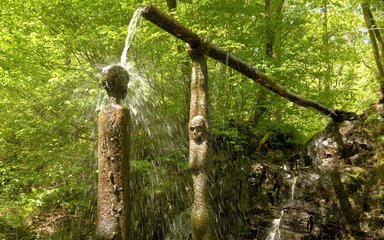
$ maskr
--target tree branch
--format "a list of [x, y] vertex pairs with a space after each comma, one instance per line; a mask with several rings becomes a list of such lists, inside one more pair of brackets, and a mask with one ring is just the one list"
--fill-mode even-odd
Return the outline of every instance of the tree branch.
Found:
[[[340, 121], [340, 117], [337, 112], [315, 101], [296, 94], [290, 91], [264, 74], [257, 71], [252, 67], [241, 59], [216, 46], [209, 42], [210, 51], [209, 49], [209, 56], [227, 65], [240, 73], [290, 101], [305, 107], [310, 107], [326, 115], [331, 117], [335, 120]], [[193, 48], [198, 48], [204, 41], [196, 34], [175, 20], [152, 5], [147, 5], [142, 10], [143, 17], [169, 33], [189, 44]]]

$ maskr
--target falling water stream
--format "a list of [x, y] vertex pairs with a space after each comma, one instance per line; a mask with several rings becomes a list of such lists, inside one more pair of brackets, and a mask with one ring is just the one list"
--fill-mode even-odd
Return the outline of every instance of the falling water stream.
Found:
[[270, 230], [266, 239], [267, 240], [280, 240], [280, 223], [282, 218], [284, 214], [284, 210], [281, 210], [280, 215], [280, 217], [273, 220], [271, 229]]
[[141, 9], [140, 7], [136, 9], [132, 17], [128, 26], [127, 35], [126, 39], [125, 40], [125, 46], [121, 56], [120, 63], [121, 66], [125, 67], [127, 62], [127, 53], [129, 49], [130, 45], [133, 41], [136, 31], [136, 30], [140, 24], [142, 20], [142, 14], [141, 16], [142, 7]]
[[291, 188], [291, 199], [293, 202], [295, 195], [295, 190], [298, 176], [295, 176], [293, 179], [292, 185]]
[[164, 116], [163, 107], [159, 106], [159, 96], [171, 94], [155, 87], [157, 83], [150, 77], [154, 72], [143, 72], [143, 68], [133, 59], [129, 52], [142, 19], [141, 13], [142, 9], [138, 8], [134, 13], [128, 27], [128, 31], [119, 65], [123, 66], [128, 71], [130, 78], [128, 85], [128, 94], [123, 104], [129, 108], [132, 120], [131, 153], [131, 175], [132, 217], [132, 239], [154, 239], [185, 240], [190, 235], [190, 222], [189, 222], [191, 199], [189, 195], [191, 180], [186, 170], [187, 160], [186, 155], [188, 147], [184, 130], [180, 119]]
[[[280, 240], [281, 236], [280, 235], [280, 225], [282, 218], [284, 214], [284, 210], [281, 210], [279, 217], [273, 220], [272, 222], [272, 226], [270, 229], [266, 238], [266, 240]], [[291, 187], [291, 197], [289, 202], [294, 201], [295, 195], [296, 186], [297, 182], [298, 176], [294, 176], [292, 180]]]

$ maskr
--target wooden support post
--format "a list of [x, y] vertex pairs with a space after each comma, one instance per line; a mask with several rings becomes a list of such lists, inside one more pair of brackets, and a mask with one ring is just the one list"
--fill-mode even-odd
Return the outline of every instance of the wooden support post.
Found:
[[[328, 108], [325, 106], [317, 102], [294, 93], [290, 91], [283, 86], [262, 73], [257, 71], [251, 66], [241, 59], [216, 46], [211, 43], [205, 43], [209, 45], [209, 50], [208, 54], [211, 58], [215, 59], [232, 68], [247, 77], [258, 83], [277, 94], [291, 101], [304, 107], [310, 107], [332, 118], [337, 121], [342, 121], [345, 114], [342, 116], [338, 113], [345, 113], [342, 111], [338, 112]], [[196, 34], [165, 13], [161, 11], [152, 5], [146, 5], [142, 10], [143, 17], [169, 33], [189, 44], [192, 48], [197, 48], [205, 41]]]
[[192, 174], [194, 194], [194, 200], [191, 213], [192, 227], [192, 240], [209, 240], [218, 239], [215, 229], [215, 219], [213, 216], [212, 197], [211, 193], [212, 185], [211, 177], [212, 179], [212, 141], [209, 112], [208, 91], [207, 55], [208, 51], [207, 45], [202, 44], [197, 48], [189, 47], [189, 54], [192, 60], [191, 96], [190, 101], [189, 136], [190, 145], [189, 148], [189, 167]]
[[102, 84], [109, 96], [109, 103], [99, 112], [98, 127], [98, 185], [97, 208], [97, 222], [96, 231], [97, 239], [102, 240], [128, 240], [130, 232], [130, 199], [129, 195], [130, 191], [129, 186], [130, 176], [129, 157], [130, 135], [130, 114], [128, 109], [119, 104], [127, 95], [127, 86], [129, 79], [128, 73], [123, 67], [116, 65], [112, 65], [103, 69], [102, 76]]

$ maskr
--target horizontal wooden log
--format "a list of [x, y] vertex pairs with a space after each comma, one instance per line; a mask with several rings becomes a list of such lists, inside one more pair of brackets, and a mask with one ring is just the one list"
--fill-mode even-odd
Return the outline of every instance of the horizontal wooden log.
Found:
[[[292, 92], [263, 73], [257, 71], [243, 60], [218, 47], [211, 43], [209, 43], [209, 56], [214, 59], [217, 60], [230, 67], [247, 77], [258, 83], [277, 94], [291, 101], [304, 107], [312, 108], [336, 120], [340, 121], [338, 114], [333, 110], [315, 101], [299, 95]], [[152, 5], [146, 5], [142, 10], [143, 17], [169, 33], [189, 44], [193, 48], [198, 48], [201, 44], [206, 43], [202, 38], [165, 13], [161, 11]]]

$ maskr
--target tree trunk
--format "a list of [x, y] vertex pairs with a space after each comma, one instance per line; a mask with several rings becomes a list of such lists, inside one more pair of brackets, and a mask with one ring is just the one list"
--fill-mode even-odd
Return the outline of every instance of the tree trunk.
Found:
[[[275, 65], [278, 58], [274, 47], [276, 40], [277, 30], [276, 32], [276, 27], [278, 23], [281, 16], [284, 0], [273, 1], [273, 3], [269, 0], [264, 0], [265, 32], [265, 57], [268, 67]], [[268, 102], [270, 102], [269, 97], [269, 92], [265, 88], [261, 88], [259, 92], [255, 109], [253, 114], [252, 121], [253, 126], [256, 126], [261, 119], [264, 113], [268, 111], [268, 106], [269, 106]]]
[[[312, 108], [326, 115], [331, 117], [337, 121], [340, 121], [338, 114], [334, 111], [317, 102], [294, 93], [290, 91], [264, 74], [257, 71], [247, 63], [224, 50], [221, 49], [211, 43], [208, 43], [209, 47], [209, 56], [229, 66], [245, 76], [262, 85], [268, 89], [285, 98], [292, 102], [296, 103], [302, 106]], [[203, 41], [200, 37], [182, 25], [172, 18], [151, 5], [147, 5], [142, 10], [142, 16], [161, 28], [180, 39], [188, 43], [193, 48], [199, 47]]]
[[[335, 194], [336, 199], [338, 200], [338, 204], [342, 214], [344, 217], [346, 223], [349, 227], [351, 231], [352, 230], [356, 232], [361, 232], [361, 230], [359, 224], [360, 220], [359, 219], [359, 214], [355, 212], [351, 204], [347, 194], [342, 183], [340, 173], [339, 175], [338, 169], [334, 169], [330, 171], [330, 175], [332, 187]], [[346, 233], [347, 234], [349, 235], [348, 231], [348, 229]]]
[[177, 1], [175, 0], [167, 0], [167, 5], [169, 10], [171, 11], [175, 9], [176, 9], [177, 5]]
[[384, 58], [384, 41], [381, 34], [380, 29], [377, 24], [370, 9], [370, 7], [369, 3], [366, 2], [365, 4], [367, 4], [366, 10], [368, 14], [370, 22], [371, 22], [372, 28], [370, 28], [374, 31], [376, 39], [377, 40], [380, 47], [381, 53], [381, 58]]
[[98, 125], [98, 184], [96, 238], [100, 240], [128, 240], [130, 232], [130, 201], [129, 196], [130, 190], [129, 186], [130, 176], [129, 157], [130, 135], [130, 114], [128, 109], [120, 105], [121, 100], [124, 98], [127, 92], [127, 85], [129, 77], [124, 68], [114, 65], [114, 66], [103, 69], [102, 78], [102, 84], [107, 91], [109, 98], [109, 104], [103, 108], [99, 114]]
[[329, 93], [330, 95], [331, 85], [331, 76], [332, 68], [330, 58], [329, 40], [328, 21], [328, 0], [323, 0], [322, 4], [323, 16], [323, 20], [322, 18], [323, 24], [323, 47], [324, 51], [323, 53], [325, 64], [325, 72], [324, 85], [323, 83], [324, 89], [321, 86], [320, 88], [322, 91], [323, 89], [324, 97], [328, 98]]
[[370, 10], [370, 7], [368, 2], [364, 2], [361, 4], [362, 8], [364, 17], [371, 43], [373, 51], [375, 61], [378, 71], [378, 75], [377, 77], [379, 82], [381, 95], [380, 100], [381, 103], [384, 102], [384, 67], [381, 61], [379, 49], [377, 40], [377, 36], [381, 37], [379, 30], [377, 35], [375, 33], [372, 22], [374, 22], [373, 16]]
[[192, 240], [208, 240], [219, 239], [215, 234], [215, 219], [213, 216], [213, 212], [211, 192], [212, 187], [211, 183], [212, 173], [212, 141], [208, 102], [208, 86], [207, 57], [208, 49], [202, 45], [197, 48], [189, 48], [189, 53], [192, 60], [191, 94], [190, 105], [189, 136], [190, 143], [189, 150], [189, 167], [192, 174], [193, 181], [194, 199], [191, 215], [192, 225]]
[[265, 52], [266, 58], [270, 63], [274, 63], [278, 57], [276, 55], [275, 45], [277, 33], [278, 33], [277, 29], [277, 25], [278, 25], [281, 18], [282, 11], [285, 0], [275, 0], [273, 1], [269, 0], [265, 0], [264, 3], [265, 29], [266, 37]]

